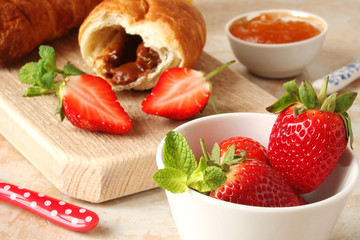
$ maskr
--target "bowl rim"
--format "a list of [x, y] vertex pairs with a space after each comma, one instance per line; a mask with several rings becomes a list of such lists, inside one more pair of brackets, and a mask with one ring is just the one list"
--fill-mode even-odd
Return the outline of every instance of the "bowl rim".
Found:
[[[342, 198], [346, 198], [350, 195], [353, 190], [358, 179], [360, 170], [359, 163], [354, 153], [351, 148], [347, 145], [347, 151], [348, 149], [353, 157], [349, 166], [351, 172], [353, 172], [352, 176], [347, 180], [347, 183], [341, 191], [325, 199], [304, 205], [299, 206], [285, 207], [268, 207], [252, 206], [233, 203], [215, 199], [189, 188], [187, 188], [186, 192], [181, 194], [186, 194], [193, 195], [194, 197], [213, 205], [215, 204], [221, 206], [219, 207], [231, 208], [234, 210], [250, 211], [264, 213], [271, 213], [275, 212], [280, 213], [296, 212], [297, 211], [310, 210], [314, 208], [320, 207], [331, 204], [341, 200]], [[235, 112], [237, 113], [224, 113], [216, 115], [211, 115], [198, 118], [184, 123], [180, 125], [173, 129], [173, 131], [177, 131], [182, 128], [186, 127], [186, 126], [195, 124], [201, 121], [205, 121], [210, 120], [214, 118], [225, 118], [231, 116], [244, 116], [249, 115], [265, 117], [274, 116], [275, 119], [277, 115], [265, 113]], [[165, 137], [164, 137], [159, 144], [156, 153], [156, 163], [159, 170], [164, 167], [162, 160], [163, 153], [163, 149]], [[163, 190], [168, 194], [174, 194], [165, 190]]]
[[[225, 24], [225, 31], [227, 36], [232, 40], [238, 43], [254, 47], [267, 48], [277, 48], [290, 47], [299, 45], [314, 41], [322, 38], [327, 34], [328, 28], [328, 24], [326, 20], [318, 15], [308, 12], [300, 10], [288, 9], [262, 9], [264, 10], [259, 10], [243, 13], [232, 18]], [[259, 15], [263, 13], [277, 13], [275, 12], [284, 13], [289, 13], [293, 15], [299, 14], [308, 16], [316, 19], [322, 22], [325, 27], [320, 29], [322, 29], [321, 33], [313, 37], [299, 41], [288, 43], [270, 44], [249, 42], [238, 38], [234, 36], [234, 35], [230, 33], [229, 29], [233, 22], [243, 17], [250, 15]]]

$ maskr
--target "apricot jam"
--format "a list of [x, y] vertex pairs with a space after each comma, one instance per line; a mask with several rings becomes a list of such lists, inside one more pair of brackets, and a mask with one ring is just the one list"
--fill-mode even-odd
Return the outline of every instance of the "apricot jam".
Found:
[[238, 38], [249, 42], [265, 44], [275, 44], [288, 43], [300, 41], [313, 37], [320, 34], [320, 29], [316, 27], [312, 24], [303, 20], [289, 17], [283, 19], [280, 17], [267, 14], [261, 14], [261, 15], [249, 21], [245, 22], [241, 19], [237, 20], [231, 25], [229, 30], [234, 36]]

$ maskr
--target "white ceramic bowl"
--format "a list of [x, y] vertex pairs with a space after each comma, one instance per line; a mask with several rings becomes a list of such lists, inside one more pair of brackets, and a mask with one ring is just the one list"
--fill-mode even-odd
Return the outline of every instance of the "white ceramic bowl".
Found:
[[[227, 22], [225, 29], [230, 45], [235, 56], [248, 70], [256, 75], [267, 78], [286, 78], [293, 77], [301, 73], [307, 65], [311, 63], [318, 55], [322, 48], [328, 27], [327, 22], [322, 18], [313, 14], [301, 11], [281, 9], [272, 9], [268, 10], [264, 10], [251, 12], [240, 15]], [[320, 34], [312, 38], [296, 42], [279, 44], [261, 44], [248, 42], [235, 37], [230, 33], [229, 28], [235, 20], [242, 19], [248, 21], [264, 13], [279, 13], [285, 17], [293, 17], [302, 19], [310, 22], [322, 29]]]
[[[236, 240], [241, 239], [248, 240], [323, 240], [328, 239], [340, 213], [353, 189], [359, 174], [359, 168], [358, 163], [352, 151], [348, 148], [333, 171], [321, 186], [313, 192], [303, 196], [311, 203], [303, 206], [280, 208], [270, 208], [241, 205], [218, 200], [189, 189], [185, 193], [175, 194], [166, 191], [167, 198], [181, 239], [186, 240], [208, 240], [217, 239]], [[182, 134], [187, 140], [197, 159], [201, 156], [200, 138], [204, 139], [210, 151], [214, 143], [233, 136], [248, 136], [267, 146], [270, 133], [276, 116], [271, 114], [243, 113], [227, 113], [200, 118], [186, 123], [174, 129]], [[158, 168], [164, 168], [162, 160], [164, 140], [159, 145], [156, 156]]]

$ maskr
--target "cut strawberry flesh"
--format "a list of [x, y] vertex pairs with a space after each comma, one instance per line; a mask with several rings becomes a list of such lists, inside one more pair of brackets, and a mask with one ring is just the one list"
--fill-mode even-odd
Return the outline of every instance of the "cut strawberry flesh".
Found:
[[146, 113], [165, 117], [177, 120], [181, 120], [189, 118], [195, 115], [205, 107], [208, 101], [210, 94], [210, 83], [207, 82], [202, 72], [191, 69], [179, 68], [172, 68], [162, 74], [152, 92], [142, 103], [142, 110]]
[[83, 75], [79, 76], [75, 76], [68, 78], [68, 79], [63, 87], [63, 106], [64, 112], [69, 121], [75, 126], [81, 128], [94, 131], [99, 131], [120, 134], [130, 131], [132, 124], [131, 120], [118, 101], [116, 94], [112, 90], [111, 85], [101, 78], [89, 75]]

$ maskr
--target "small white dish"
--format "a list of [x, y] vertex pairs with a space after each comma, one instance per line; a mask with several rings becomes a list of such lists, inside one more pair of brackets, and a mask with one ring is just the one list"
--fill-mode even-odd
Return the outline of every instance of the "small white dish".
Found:
[[[185, 193], [175, 194], [166, 191], [167, 198], [181, 239], [188, 240], [216, 240], [220, 239], [233, 240], [243, 239], [260, 240], [323, 240], [328, 239], [341, 212], [356, 183], [359, 173], [359, 165], [352, 151], [348, 148], [333, 171], [319, 188], [313, 192], [302, 196], [311, 204], [302, 206], [281, 208], [270, 208], [241, 205], [218, 200], [189, 189]], [[198, 118], [173, 129], [183, 134], [198, 160], [202, 153], [199, 141], [200, 137], [204, 139], [209, 151], [215, 142], [219, 142], [233, 136], [244, 136], [251, 137], [267, 147], [269, 135], [277, 115], [253, 113], [228, 113]], [[164, 139], [157, 149], [156, 159], [159, 170], [164, 167], [162, 158], [163, 154]]]
[[[231, 48], [235, 56], [248, 70], [256, 75], [267, 78], [286, 78], [293, 77], [301, 73], [307, 65], [311, 63], [318, 55], [323, 45], [328, 28], [327, 22], [322, 18], [314, 14], [302, 11], [281, 9], [269, 9], [245, 13], [235, 17], [226, 23], [225, 30], [226, 34], [230, 43]], [[244, 19], [244, 21], [248, 21], [262, 14], [267, 14], [278, 14], [282, 17], [287, 18], [291, 17], [310, 22], [320, 29], [320, 34], [308, 39], [296, 42], [276, 44], [264, 44], [248, 42], [240, 39], [231, 34], [229, 30], [230, 26], [238, 19]]]

